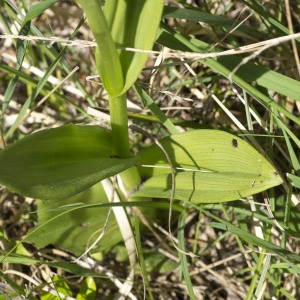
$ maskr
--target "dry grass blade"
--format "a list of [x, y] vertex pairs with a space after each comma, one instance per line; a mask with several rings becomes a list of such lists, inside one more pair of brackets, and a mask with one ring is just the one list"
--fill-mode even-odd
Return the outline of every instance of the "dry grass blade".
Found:
[[[129, 274], [119, 291], [120, 297], [119, 295], [118, 299], [125, 299], [130, 292], [133, 286], [135, 270], [136, 260], [136, 248], [134, 236], [128, 217], [125, 211], [125, 208], [115, 206], [117, 207], [112, 207], [115, 217], [121, 231], [126, 248], [129, 257], [130, 265], [131, 269]], [[108, 178], [102, 181], [103, 186], [108, 198], [114, 200], [112, 201], [116, 203], [120, 202], [119, 196], [116, 192], [114, 187]]]
[[[169, 49], [163, 54], [164, 59], [174, 58], [178, 59], [197, 60], [225, 56], [241, 54], [252, 52], [255, 52], [254, 57], [260, 53], [271, 47], [279, 46], [279, 44], [288, 42], [300, 38], [300, 33], [295, 33], [280, 37], [279, 37], [248, 45], [228, 50], [217, 52], [204, 53], [202, 54], [191, 52], [186, 52], [176, 51]], [[32, 36], [24, 36], [18, 35], [6, 34], [4, 35], [0, 35], [0, 39], [18, 39], [32, 41], [38, 40], [39, 41], [46, 41], [51, 44], [55, 43], [59, 43], [63, 45], [87, 47], [96, 47], [96, 43], [93, 41], [78, 40], [74, 40], [74, 41], [56, 37], [49, 37], [51, 38]], [[161, 51], [156, 51], [139, 49], [135, 48], [125, 47], [126, 48], [120, 47], [120, 48], [130, 52], [136, 52], [147, 53], [157, 57], [161, 56]]]

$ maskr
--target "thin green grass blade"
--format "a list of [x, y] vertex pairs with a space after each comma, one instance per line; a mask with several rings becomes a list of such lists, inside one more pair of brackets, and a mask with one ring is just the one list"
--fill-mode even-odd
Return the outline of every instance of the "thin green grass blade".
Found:
[[[185, 281], [185, 283], [190, 299], [195, 300], [196, 300], [196, 297], [193, 290], [193, 285], [191, 281], [190, 273], [188, 265], [187, 258], [186, 254], [179, 252], [178, 254], [180, 259], [181, 265], [181, 270], [183, 274]], [[178, 220], [178, 246], [184, 253], [185, 251], [185, 239], [184, 232], [186, 216], [186, 212], [182, 212]]]
[[[54, 61], [59, 55], [59, 54], [56, 49], [52, 45], [45, 43], [46, 44], [42, 43], [44, 44], [39, 45], [42, 50], [43, 54], [48, 57], [51, 61]], [[72, 75], [72, 80], [77, 88], [82, 92], [84, 96], [91, 106], [95, 106], [95, 102], [91, 96], [86, 91], [83, 85], [80, 81], [76, 75]], [[12, 19], [20, 25], [22, 25], [25, 17], [22, 12], [18, 11], [18, 9], [14, 7], [10, 8], [10, 6], [7, 6], [6, 10], [8, 10], [10, 14]], [[69, 74], [72, 70], [66, 61], [62, 59], [60, 62], [61, 65], [66, 74]], [[33, 25], [35, 24], [31, 24], [31, 34], [42, 38], [43, 34]], [[78, 31], [85, 20], [86, 19], [82, 18], [72, 34], [70, 38], [74, 37], [75, 35]]]
[[24, 22], [30, 21], [31, 20], [37, 17], [41, 14], [48, 8], [56, 2], [58, 2], [58, 0], [45, 0], [43, 1], [38, 3], [32, 6], [31, 6], [26, 15]]
[[[236, 73], [232, 75], [232, 80], [244, 90], [246, 91], [259, 102], [269, 110], [269, 107], [274, 108], [274, 111], [278, 111], [297, 124], [300, 125], [300, 120], [298, 117], [291, 113], [247, 82], [255, 81], [259, 85], [278, 92], [286, 96], [288, 96], [300, 102], [300, 95], [298, 91], [300, 90], [300, 83], [290, 78], [251, 63], [248, 63], [241, 66]], [[171, 48], [183, 51], [206, 52], [209, 47], [209, 45], [197, 40], [183, 36], [165, 25], [162, 25], [163, 30], [162, 35], [159, 39], [161, 43]], [[237, 56], [233, 57], [219, 57], [215, 59], [211, 58], [200, 61], [215, 70], [224, 76], [229, 77], [236, 66], [241, 62], [241, 58]], [[279, 118], [275, 116], [277, 122], [289, 135], [300, 148], [300, 141], [286, 125]]]
[[6, 139], [12, 135], [12, 134], [19, 125], [19, 123], [23, 118], [27, 110], [44, 87], [49, 77], [57, 66], [62, 58], [63, 55], [67, 49], [65, 46], [50, 66], [49, 68], [33, 90], [32, 94], [29, 95], [29, 96], [22, 107], [16, 120], [14, 124], [13, 124], [5, 135], [5, 139]]
[[151, 285], [148, 278], [149, 278], [149, 275], [147, 271], [145, 261], [142, 244], [141, 243], [141, 237], [140, 233], [141, 229], [139, 223], [140, 222], [138, 218], [136, 216], [134, 219], [135, 238], [136, 242], [136, 246], [138, 257], [139, 264], [141, 271], [141, 272], [145, 286], [146, 289], [148, 294], [149, 300], [154, 300], [153, 293], [152, 295]]
[[[275, 288], [276, 286], [277, 291], [290, 300], [297, 300], [285, 289], [286, 288], [281, 286], [281, 276], [280, 276], [278, 276], [278, 274], [280, 272], [280, 275], [282, 274], [282, 271], [288, 274], [292, 273], [296, 273], [290, 269], [287, 263], [279, 263], [279, 265], [284, 266], [280, 271], [275, 268], [277, 267], [273, 268], [278, 264], [273, 264], [271, 265], [269, 270], [271, 271], [266, 274], [267, 278], [267, 279]], [[273, 273], [274, 271], [274, 276], [272, 276], [268, 273]], [[279, 271], [278, 273], [276, 273], [276, 271]]]
[[[215, 15], [201, 11], [197, 9], [182, 8], [169, 6], [165, 6], [163, 12], [163, 17], [168, 18], [172, 18], [188, 20], [196, 22], [202, 22], [208, 24], [212, 26], [222, 26], [230, 28], [235, 25], [236, 21], [220, 15]], [[248, 26], [242, 25], [235, 29], [245, 34], [249, 34], [252, 37], [258, 37], [265, 38], [265, 34], [259, 31], [254, 28]]]
[[[3, 280], [12, 288], [14, 292], [13, 296], [15, 299], [17, 295], [18, 296], [22, 299], [22, 298], [25, 299], [25, 297], [29, 300], [36, 300], [36, 298], [30, 292], [28, 295], [28, 292], [18, 284], [13, 281], [8, 275], [4, 273], [0, 270], [0, 275]], [[5, 298], [5, 300], [8, 299], [10, 298]]]
[[[251, 63], [247, 63], [240, 67], [232, 78], [234, 82], [237, 79], [242, 80], [246, 82], [255, 82], [259, 85], [273, 91], [275, 91], [283, 95], [288, 96], [298, 101], [300, 101], [299, 89], [300, 85], [299, 81], [293, 79], [281, 74], [258, 65]], [[226, 57], [218, 57], [216, 60], [217, 63], [212, 63], [212, 66], [222, 74], [227, 77], [231, 74], [232, 70], [241, 63], [242, 59], [241, 59], [236, 56], [230, 56]], [[269, 100], [265, 102], [271, 105], [270, 100], [275, 103], [274, 101], [269, 98]], [[253, 95], [254, 87], [252, 93]]]
[[210, 222], [206, 224], [206, 225], [236, 234], [243, 240], [248, 243], [261, 247], [272, 253], [276, 255], [281, 259], [288, 264], [289, 268], [298, 274], [300, 274], [300, 266], [299, 264], [300, 260], [300, 256], [287, 250], [275, 245], [272, 243], [259, 238], [252, 234], [247, 231], [242, 230], [236, 226], [229, 222], [225, 221], [206, 211], [207, 214], [218, 222]]
[[[300, 96], [299, 92], [300, 87], [300, 83], [293, 79], [249, 62], [240, 67], [232, 77], [232, 80], [252, 95], [262, 100], [267, 104], [284, 113], [289, 118], [299, 124], [300, 124], [298, 119], [267, 96], [260, 92], [248, 83], [254, 81], [259, 85], [294, 99], [300, 102]], [[162, 36], [159, 38], [159, 42], [175, 50], [199, 52], [200, 53], [206, 53], [210, 46], [203, 42], [183, 35], [164, 25], [162, 25], [163, 31], [161, 32]], [[243, 59], [236, 55], [234, 57], [230, 56], [214, 58], [209, 58], [204, 60], [200, 60], [202, 63], [210, 67], [226, 77], [229, 76], [236, 66], [240, 64]], [[218, 51], [216, 48], [212, 50]]]
[[265, 253], [266, 251], [265, 249], [261, 249], [262, 253], [259, 254], [259, 258], [256, 260], [256, 264], [254, 269], [253, 272], [254, 273], [251, 279], [251, 282], [249, 288], [247, 292], [247, 296], [246, 300], [250, 300], [253, 299], [253, 295], [256, 289], [257, 292], [261, 287], [259, 283], [258, 285], [258, 280], [262, 278], [261, 276], [264, 259], [265, 259], [266, 255]]
[[[15, 74], [14, 76], [9, 83], [6, 90], [4, 95], [4, 99], [1, 112], [3, 117], [8, 107], [17, 83], [19, 78], [19, 76]], [[17, 63], [16, 68], [19, 72], [20, 71], [22, 67], [22, 63], [24, 59], [28, 42], [28, 41], [18, 39], [16, 45], [16, 55]], [[20, 35], [24, 35], [26, 36], [28, 35], [30, 31], [31, 23], [32, 22], [28, 21], [22, 27], [19, 33]]]
[[[277, 113], [273, 115], [276, 122], [282, 130], [284, 130], [295, 143], [299, 148], [300, 146], [300, 142], [299, 138], [295, 135], [293, 131], [289, 129], [289, 127], [282, 121], [280, 117], [276, 116], [279, 114]], [[280, 111], [285, 110], [282, 108], [283, 109], [278, 111]]]
[[[1, 70], [8, 74], [13, 74], [17, 76], [18, 76], [19, 80], [27, 85], [29, 85], [36, 86], [39, 82], [31, 77], [31, 76], [21, 72], [5, 64], [0, 63], [0, 70]], [[57, 99], [63, 102], [69, 103], [71, 105], [78, 111], [83, 115], [90, 119], [92, 119], [93, 118], [89, 115], [87, 113], [80, 105], [76, 104], [71, 100], [61, 93], [56, 91], [53, 94]], [[52, 91], [52, 87], [47, 82], [43, 88], [40, 93], [42, 96], [46, 96], [48, 93]]]
[[[173, 125], [183, 127], [197, 129], [202, 129], [210, 127], [205, 124], [201, 124], [197, 123], [194, 121], [189, 121], [172, 118], [168, 118]], [[164, 117], [160, 119], [158, 118], [154, 115], [144, 115], [137, 113], [128, 113], [129, 120], [130, 119], [138, 120], [147, 123], [151, 122], [156, 123], [161, 123], [161, 120], [164, 120]], [[169, 129], [170, 131], [170, 129], [169, 125], [165, 127]], [[152, 112], [154, 111], [152, 106]], [[1, 69], [1, 65], [0, 63], [0, 67]], [[172, 131], [169, 132], [171, 132], [176, 133]]]
[[[262, 5], [262, 3], [261, 3], [256, 0], [249, 1], [241, 0], [243, 3], [249, 7], [254, 11], [260, 16], [262, 17], [271, 24], [273, 29], [274, 29], [280, 34], [284, 33], [285, 34], [290, 34], [290, 33], [289, 29], [282, 24], [282, 22], [278, 21], [270, 12], [267, 8]], [[300, 38], [296, 39], [296, 40], [299, 46]]]
[[[294, 171], [295, 170], [297, 171], [295, 172], [300, 172], [300, 164], [296, 154], [289, 138], [288, 137], [286, 132], [284, 131], [286, 130], [282, 130], [283, 134], [284, 134], [285, 140], [289, 153], [289, 155], [291, 159]], [[297, 137], [298, 142], [299, 141], [298, 145], [300, 146], [300, 142]]]
[[[10, 255], [5, 257], [3, 260], [1, 255], [0, 258], [1, 263], [6, 263], [22, 265], [27, 265], [29, 266], [33, 264], [42, 264], [46, 262], [43, 260], [38, 259], [15, 253], [10, 253]], [[48, 261], [47, 263], [50, 267], [59, 268], [68, 272], [84, 276], [86, 276], [90, 274], [91, 270], [80, 266], [77, 264], [72, 263], [74, 262], [52, 262]]]
[[134, 84], [133, 87], [135, 91], [138, 95], [141, 100], [152, 112], [164, 126], [168, 129], [171, 134], [175, 134], [179, 132], [178, 131], [172, 122], [161, 110], [155, 103], [151, 98], [138, 84]]

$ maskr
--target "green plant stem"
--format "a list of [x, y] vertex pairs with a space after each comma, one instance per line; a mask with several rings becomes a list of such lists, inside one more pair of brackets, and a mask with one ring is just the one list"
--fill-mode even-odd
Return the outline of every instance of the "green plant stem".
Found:
[[124, 85], [122, 69], [116, 48], [100, 3], [98, 0], [92, 0], [86, 1], [82, 0], [78, 0], [85, 12], [97, 43], [96, 60], [98, 72], [105, 87], [109, 95], [109, 101], [111, 120], [111, 125], [113, 136], [113, 149], [115, 154], [123, 158], [130, 157], [130, 151], [128, 131], [128, 122], [126, 100], [126, 94], [119, 95]]
[[262, 249], [261, 252], [262, 252], [259, 257], [259, 259], [256, 266], [255, 271], [252, 278], [250, 286], [248, 291], [246, 300], [250, 300], [253, 299], [253, 296], [261, 270], [265, 256], [264, 251], [265, 253], [266, 249]]
[[122, 95], [115, 97], [109, 96], [109, 101], [111, 121], [111, 126], [113, 137], [113, 142], [114, 154], [115, 154], [122, 158], [126, 158], [130, 157], [130, 148], [128, 130], [128, 122], [127, 111], [126, 98], [126, 94], [122, 94]]

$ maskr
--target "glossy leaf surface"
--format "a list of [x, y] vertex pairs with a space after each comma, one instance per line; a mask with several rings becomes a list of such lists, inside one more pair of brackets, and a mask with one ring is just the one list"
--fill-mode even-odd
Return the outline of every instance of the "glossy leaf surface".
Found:
[[0, 183], [17, 192], [24, 195], [36, 198], [45, 199], [50, 199], [66, 197], [76, 194], [90, 187], [103, 179], [121, 172], [137, 163], [138, 158], [121, 159], [117, 158], [111, 158], [112, 144], [111, 132], [105, 128], [90, 126], [77, 126], [69, 124], [61, 127], [37, 132], [24, 138], [13, 144], [8, 146], [0, 152]]
[[[176, 184], [175, 199], [190, 201], [197, 203], [222, 202], [235, 200], [244, 197], [255, 194], [282, 183], [282, 179], [272, 165], [268, 162], [264, 156], [246, 142], [240, 138], [222, 131], [212, 130], [196, 130], [178, 134], [165, 138], [160, 141], [172, 161], [173, 167], [176, 168]], [[135, 195], [138, 196], [164, 198], [169, 198], [171, 189], [171, 178], [170, 169], [166, 159], [161, 149], [155, 144], [139, 153], [142, 157], [141, 164], [146, 165], [153, 165], [155, 168], [141, 168], [142, 175], [151, 177]]]

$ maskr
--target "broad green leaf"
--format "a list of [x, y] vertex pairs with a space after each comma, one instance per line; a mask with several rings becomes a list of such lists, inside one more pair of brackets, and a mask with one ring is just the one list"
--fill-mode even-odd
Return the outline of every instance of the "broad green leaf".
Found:
[[161, 274], [166, 272], [170, 272], [179, 267], [179, 263], [175, 262], [164, 255], [154, 250], [157, 250], [155, 249], [150, 249], [148, 250], [144, 250], [145, 262], [146, 267], [148, 273], [153, 272], [157, 272]]
[[[91, 245], [101, 233], [100, 229], [104, 226], [109, 211], [109, 207], [102, 207], [100, 203], [109, 203], [101, 183], [99, 183], [76, 195], [67, 198], [59, 199], [53, 199], [50, 201], [37, 200], [38, 208], [38, 218], [39, 222], [37, 226], [29, 231], [26, 242], [33, 243], [39, 249], [51, 244], [71, 252], [78, 256], [82, 255], [86, 250], [87, 245]], [[113, 217], [110, 217], [107, 227], [106, 233], [101, 240], [101, 244], [97, 248], [93, 248], [92, 252], [97, 251], [105, 251], [121, 241], [122, 239], [118, 226]]]
[[[176, 184], [175, 199], [190, 201], [194, 203], [208, 203], [229, 201], [255, 194], [282, 183], [282, 179], [272, 165], [268, 162], [264, 156], [242, 139], [226, 132], [214, 130], [196, 130], [178, 134], [165, 138], [160, 141], [162, 145], [170, 157], [174, 168], [176, 168]], [[140, 152], [142, 165], [152, 165], [154, 168], [141, 168], [141, 174], [149, 177], [152, 176], [135, 195], [144, 197], [169, 198], [172, 184], [171, 179], [170, 169], [166, 159], [161, 149], [155, 144]]]
[[112, 150], [111, 131], [100, 127], [92, 126], [77, 126], [69, 124], [61, 127], [37, 132], [22, 139], [13, 144], [8, 146], [0, 152], [0, 183], [17, 192], [24, 195], [36, 198], [45, 199], [51, 199], [67, 197], [80, 192], [90, 187], [103, 179], [121, 172], [137, 163], [138, 159], [134, 158], [125, 159], [111, 158]]
[[82, 283], [80, 290], [76, 297], [77, 300], [93, 300], [96, 298], [96, 294], [97, 288], [94, 279], [91, 277], [87, 277]]
[[[82, 0], [77, 0], [82, 6], [86, 14], [97, 43], [96, 58], [96, 63], [98, 71], [104, 86], [111, 97], [116, 97], [126, 92], [133, 84], [137, 79], [148, 58], [148, 53], [130, 51], [123, 49], [125, 47], [135, 48], [142, 50], [151, 50], [155, 41], [162, 14], [164, 0], [142, 0], [138, 1], [132, 0], [116, 0], [106, 1], [103, 12], [101, 7], [101, 3], [97, 0], [92, 0], [88, 1]], [[123, 48], [117, 51], [116, 46]]]
[[[72, 296], [72, 292], [68, 284], [63, 278], [58, 275], [54, 275], [52, 279], [52, 281], [55, 287], [55, 290], [61, 294], [65, 295], [66, 296]], [[62, 295], [58, 296], [46, 291], [42, 291], [41, 294], [41, 300], [60, 300]]]
[[[106, 1], [104, 8], [104, 12], [114, 41], [118, 46], [134, 48], [144, 50], [151, 50], [156, 39], [157, 32], [161, 19], [164, 2], [163, 0], [116, 0], [112, 1]], [[127, 51], [129, 50], [119, 49], [119, 56], [122, 67], [124, 82], [124, 87], [121, 93], [125, 93], [133, 84], [137, 79], [145, 64], [148, 57], [147, 53]]]

